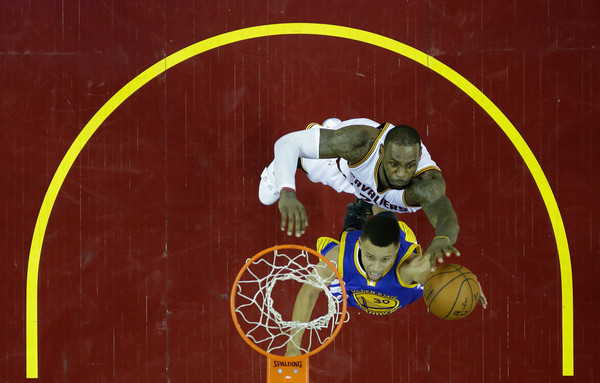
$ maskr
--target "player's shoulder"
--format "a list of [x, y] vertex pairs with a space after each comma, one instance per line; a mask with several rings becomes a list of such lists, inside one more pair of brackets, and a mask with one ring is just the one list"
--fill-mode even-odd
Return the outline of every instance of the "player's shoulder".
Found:
[[446, 184], [441, 172], [437, 169], [429, 169], [414, 176], [406, 190], [407, 194], [410, 194], [414, 196], [419, 196], [423, 197], [430, 193], [438, 194], [443, 192], [445, 195]]
[[331, 135], [339, 139], [344, 138], [349, 140], [357, 145], [362, 145], [366, 144], [371, 143], [376, 139], [380, 132], [380, 130], [374, 127], [365, 125], [355, 124], [357, 125], [352, 125], [346, 126], [336, 130], [331, 130], [329, 131]]
[[351, 164], [359, 161], [371, 148], [378, 136], [380, 131], [376, 128], [364, 125], [349, 125], [336, 130], [332, 130], [322, 129], [320, 137], [321, 142], [320, 147], [320, 151], [323, 157], [341, 157], [345, 159]]
[[405, 190], [405, 201], [412, 206], [420, 206], [424, 203], [436, 200], [446, 194], [446, 183], [440, 171], [435, 169], [431, 169], [414, 177], [409, 186]]
[[443, 177], [441, 172], [439, 168], [435, 167], [429, 167], [419, 171], [415, 176], [415, 179], [426, 180], [443, 180]]
[[401, 236], [405, 241], [413, 243], [417, 243], [416, 236], [410, 227], [405, 223], [401, 221], [398, 221], [399, 226], [401, 231]]

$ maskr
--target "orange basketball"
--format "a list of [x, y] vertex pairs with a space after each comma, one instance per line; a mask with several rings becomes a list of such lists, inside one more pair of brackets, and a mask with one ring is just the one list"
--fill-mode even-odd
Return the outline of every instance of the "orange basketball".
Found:
[[423, 295], [425, 302], [428, 307], [430, 312], [441, 319], [450, 320], [462, 319], [472, 312], [479, 300], [480, 293], [479, 286], [476, 276], [469, 270], [465, 267], [457, 264], [446, 264], [439, 267], [427, 277], [424, 287]]

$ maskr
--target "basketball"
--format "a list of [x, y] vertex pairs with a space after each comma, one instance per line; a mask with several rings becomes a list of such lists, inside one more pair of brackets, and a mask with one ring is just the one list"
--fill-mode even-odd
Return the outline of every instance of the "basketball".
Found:
[[465, 267], [457, 264], [446, 264], [439, 267], [427, 277], [424, 287], [423, 295], [425, 302], [431, 313], [440, 318], [446, 320], [456, 320], [461, 319], [470, 314], [478, 303], [480, 294], [478, 281], [475, 275]]

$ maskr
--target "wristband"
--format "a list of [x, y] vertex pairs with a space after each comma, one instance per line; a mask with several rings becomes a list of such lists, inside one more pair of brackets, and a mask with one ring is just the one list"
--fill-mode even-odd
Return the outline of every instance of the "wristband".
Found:
[[436, 239], [444, 238], [448, 240], [448, 241], [452, 243], [452, 241], [448, 238], [450, 237], [444, 236], [438, 236], [434, 237], [434, 241]]
[[290, 191], [295, 193], [296, 191], [293, 189], [289, 187], [283, 187], [281, 190], [281, 191], [285, 190]]

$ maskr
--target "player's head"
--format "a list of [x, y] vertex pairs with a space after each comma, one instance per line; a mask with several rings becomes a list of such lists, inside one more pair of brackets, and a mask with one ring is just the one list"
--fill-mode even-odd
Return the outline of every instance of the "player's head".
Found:
[[385, 138], [384, 143], [379, 149], [379, 154], [382, 161], [382, 165], [379, 170], [383, 181], [387, 184], [386, 186], [393, 189], [402, 189], [406, 187], [416, 172], [418, 162], [421, 156], [421, 141], [419, 133], [414, 129], [407, 125], [398, 125], [391, 129], [387, 134]]
[[393, 214], [380, 213], [367, 219], [363, 227], [359, 241], [361, 254], [361, 261], [369, 279], [376, 281], [382, 277], [385, 272], [389, 270], [394, 263], [396, 259], [399, 247], [400, 228], [398, 222]]

